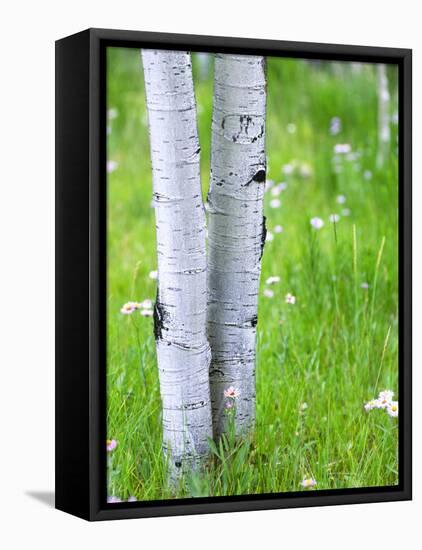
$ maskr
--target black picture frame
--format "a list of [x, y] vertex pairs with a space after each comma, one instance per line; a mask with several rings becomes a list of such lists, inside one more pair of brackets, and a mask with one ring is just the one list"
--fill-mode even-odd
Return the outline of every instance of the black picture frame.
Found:
[[[56, 508], [88, 520], [103, 520], [298, 507], [408, 500], [412, 497], [411, 329], [411, 173], [412, 151], [412, 52], [408, 49], [309, 43], [98, 29], [90, 29], [56, 41]], [[104, 442], [106, 438], [105, 381], [106, 310], [105, 306], [106, 262], [105, 226], [106, 222], [106, 153], [105, 54], [107, 46], [177, 49], [206, 52], [228, 52], [302, 58], [397, 64], [399, 72], [399, 397], [401, 407], [399, 421], [399, 485], [391, 487], [376, 487], [291, 493], [106, 504], [106, 461]]]

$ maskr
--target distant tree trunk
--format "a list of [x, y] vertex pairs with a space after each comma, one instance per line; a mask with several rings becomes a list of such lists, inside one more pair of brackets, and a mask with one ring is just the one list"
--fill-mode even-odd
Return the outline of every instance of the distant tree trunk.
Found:
[[212, 436], [212, 426], [209, 385], [210, 348], [206, 336], [206, 247], [205, 214], [201, 193], [199, 160], [200, 156], [192, 75], [191, 59], [188, 53], [179, 51], [143, 50], [142, 55], [144, 69], [153, 174], [153, 190], [155, 206], [158, 266], [158, 285], [154, 316], [156, 346], [163, 411], [163, 449], [169, 461], [172, 477], [197, 465], [207, 456], [209, 447], [207, 439]]
[[377, 162], [377, 166], [380, 170], [385, 162], [387, 157], [390, 143], [390, 96], [388, 84], [387, 66], [384, 64], [378, 64], [377, 67], [378, 93], [378, 141]]
[[[266, 85], [265, 58], [256, 56], [222, 55], [215, 56], [214, 102], [212, 128], [211, 177], [208, 198], [209, 212], [208, 275], [208, 299], [207, 330], [212, 352], [210, 375], [214, 436], [217, 440], [226, 429], [225, 407], [230, 407], [234, 412], [236, 432], [245, 434], [253, 427], [255, 418], [255, 358], [258, 297], [261, 261], [266, 232], [263, 211], [263, 203], [266, 169], [265, 139]], [[234, 387], [237, 398], [225, 397], [224, 390]]]

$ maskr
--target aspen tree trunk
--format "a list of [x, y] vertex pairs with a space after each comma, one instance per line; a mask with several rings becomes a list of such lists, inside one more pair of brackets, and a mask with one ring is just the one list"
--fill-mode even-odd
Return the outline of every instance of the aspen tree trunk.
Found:
[[[256, 56], [228, 55], [216, 55], [212, 132], [211, 177], [208, 199], [209, 213], [208, 250], [208, 295], [207, 328], [212, 354], [210, 376], [214, 437], [217, 441], [227, 427], [226, 406], [230, 407], [235, 419], [236, 434], [245, 434], [253, 427], [255, 418], [255, 384], [256, 334], [258, 299], [261, 259], [266, 234], [263, 203], [266, 169], [265, 139], [266, 85], [265, 58]], [[224, 396], [224, 390], [234, 387], [238, 396], [233, 399]]]
[[154, 315], [155, 335], [163, 413], [163, 448], [169, 462], [171, 477], [176, 477], [182, 472], [197, 466], [208, 453], [208, 438], [212, 436], [212, 424], [209, 385], [210, 348], [206, 336], [206, 247], [205, 214], [201, 193], [199, 157], [200, 153], [190, 55], [186, 52], [155, 50], [142, 50], [149, 124], [150, 144], [153, 173], [153, 190], [155, 206], [158, 265], [158, 287]]
[[377, 72], [378, 88], [378, 141], [377, 164], [377, 168], [382, 168], [388, 154], [390, 139], [390, 96], [388, 84], [387, 68], [385, 64], [378, 64], [376, 68]]

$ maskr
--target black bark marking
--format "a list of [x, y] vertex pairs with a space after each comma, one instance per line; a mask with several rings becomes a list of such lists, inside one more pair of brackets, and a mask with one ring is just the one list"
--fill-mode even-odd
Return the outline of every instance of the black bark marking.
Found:
[[262, 68], [265, 76], [266, 78], [267, 66], [267, 62], [266, 57], [262, 57], [261, 62]]
[[212, 368], [211, 370], [210, 368], [210, 376], [217, 375], [219, 375], [223, 377], [225, 373], [220, 369], [216, 368]]
[[261, 260], [263, 255], [266, 238], [267, 233], [266, 222], [266, 218], [267, 217], [263, 216], [262, 230], [261, 239], [261, 248], [259, 260]]
[[252, 327], [256, 327], [258, 322], [258, 317], [256, 314], [251, 318], [250, 322]]
[[154, 320], [154, 335], [156, 341], [162, 340], [162, 331], [167, 330], [165, 327], [165, 321], [168, 320], [169, 316], [168, 312], [167, 312], [165, 307], [160, 303], [159, 298], [158, 290], [157, 289], [156, 303], [155, 301], [153, 318]]
[[252, 181], [259, 183], [265, 183], [266, 179], [266, 172], [265, 168], [260, 168], [248, 182], [242, 186], [245, 187], [249, 185]]
[[222, 127], [224, 137], [234, 143], [238, 142], [244, 144], [249, 144], [254, 143], [264, 135], [264, 122], [262, 116], [245, 114], [241, 115], [237, 114], [228, 114], [223, 117], [221, 124], [221, 129]]
[[252, 179], [257, 182], [260, 183], [261, 183], [265, 182], [266, 178], [266, 173], [265, 169], [260, 169], [254, 176]]
[[197, 403], [189, 404], [185, 404], [183, 407], [184, 410], [193, 410], [201, 408], [206, 404], [206, 401], [200, 401]]

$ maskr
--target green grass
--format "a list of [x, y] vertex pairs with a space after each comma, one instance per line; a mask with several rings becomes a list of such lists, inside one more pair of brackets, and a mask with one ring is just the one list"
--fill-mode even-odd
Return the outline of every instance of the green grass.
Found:
[[[119, 163], [108, 179], [108, 283], [107, 424], [108, 438], [118, 440], [118, 447], [108, 455], [108, 494], [124, 499], [133, 494], [138, 500], [297, 491], [304, 476], [315, 477], [318, 490], [398, 484], [397, 421], [380, 409], [365, 413], [362, 405], [383, 389], [398, 390], [398, 248], [397, 128], [393, 123], [391, 153], [382, 170], [376, 170], [377, 132], [377, 86], [374, 66], [364, 64], [358, 72], [346, 64], [273, 58], [268, 60], [268, 107], [267, 124], [268, 178], [288, 185], [280, 196], [281, 208], [270, 208], [271, 194], [267, 193], [265, 206], [268, 230], [280, 223], [284, 230], [267, 243], [263, 258], [259, 309], [257, 371], [257, 417], [255, 433], [247, 441], [237, 441], [230, 435], [218, 448], [212, 445], [212, 459], [204, 475], [187, 476], [175, 493], [166, 486], [161, 444], [161, 420], [159, 388], [151, 318], [120, 315], [120, 308], [125, 301], [155, 298], [156, 284], [147, 274], [156, 268], [154, 211], [151, 207], [151, 171], [143, 79], [139, 51], [112, 48], [108, 55], [108, 109], [117, 109], [117, 116], [109, 121], [108, 158]], [[193, 59], [202, 155], [201, 167], [204, 196], [209, 183], [210, 133], [212, 102], [212, 66], [202, 77], [197, 56]], [[342, 155], [338, 164], [332, 160], [335, 143], [350, 143], [358, 158]], [[396, 111], [397, 75], [391, 66], [389, 73], [392, 100], [391, 115]], [[282, 280], [272, 287], [274, 298], [262, 296], [266, 278], [278, 274]], [[342, 130], [336, 137], [329, 134], [330, 119], [336, 116], [341, 118]], [[326, 222], [321, 230], [314, 230], [308, 221], [316, 215]], [[290, 292], [297, 297], [296, 305], [285, 304], [284, 296]], [[333, 212], [342, 216], [337, 225], [327, 219]], [[291, 175], [282, 174], [286, 163], [295, 167]], [[345, 205], [335, 202], [339, 194], [347, 196]], [[288, 124], [296, 124], [296, 133], [289, 133]], [[349, 217], [341, 215], [343, 208], [351, 209]], [[363, 177], [370, 170], [372, 179]]]

